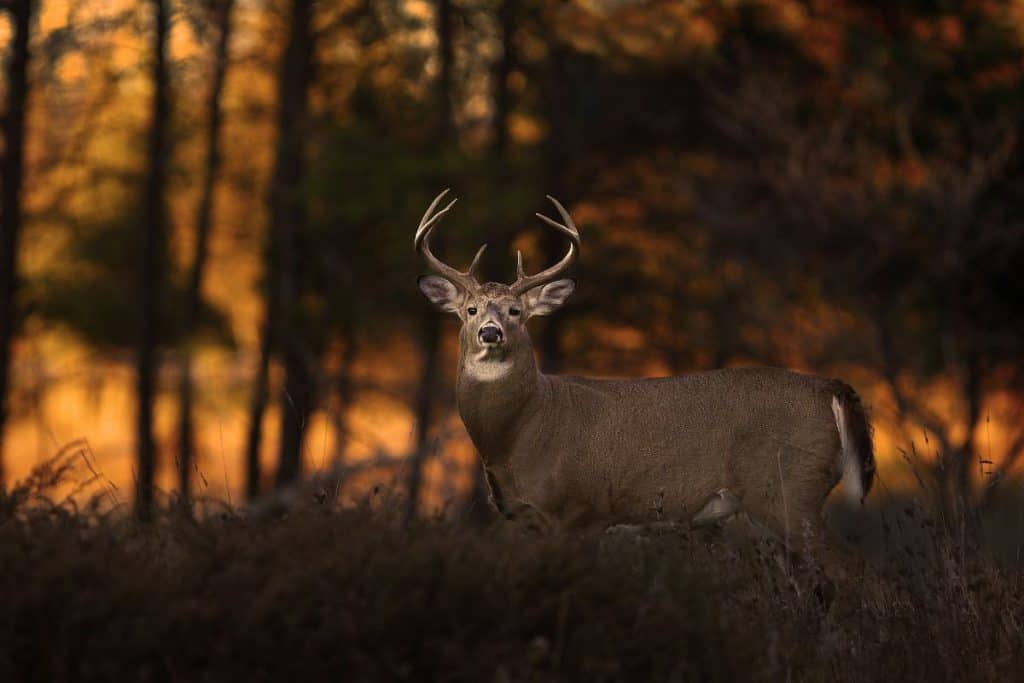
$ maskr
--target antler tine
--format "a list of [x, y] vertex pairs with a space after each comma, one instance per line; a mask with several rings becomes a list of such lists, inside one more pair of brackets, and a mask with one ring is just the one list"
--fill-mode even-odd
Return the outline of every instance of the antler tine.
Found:
[[546, 195], [547, 199], [551, 201], [562, 218], [565, 223], [561, 224], [538, 212], [536, 215], [549, 225], [568, 235], [572, 239], [578, 242], [580, 238], [579, 231], [567, 210], [564, 207], [557, 199], [550, 195]]
[[558, 278], [575, 260], [578, 254], [581, 242], [579, 232], [568, 212], [553, 196], [547, 195], [548, 199], [552, 202], [565, 223], [560, 223], [540, 213], [535, 214], [545, 223], [565, 235], [571, 242], [567, 253], [558, 263], [543, 271], [531, 276], [525, 274], [521, 252], [517, 252], [517, 280], [511, 287], [513, 293], [519, 295], [530, 289], [547, 283]]
[[414, 245], [417, 249], [421, 241], [428, 233], [436, 222], [452, 208], [457, 201], [457, 198], [453, 198], [445, 207], [435, 214], [432, 213], [436, 207], [449, 191], [449, 187], [438, 194], [428, 207], [419, 224], [414, 239]]
[[473, 291], [479, 286], [475, 278], [475, 273], [479, 265], [480, 260], [486, 248], [486, 244], [479, 249], [468, 271], [462, 272], [443, 262], [432, 253], [429, 242], [434, 228], [438, 222], [457, 202], [457, 198], [448, 203], [442, 210], [433, 213], [437, 206], [450, 190], [446, 189], [432, 201], [421, 219], [414, 238], [414, 247], [424, 258], [433, 270], [467, 291]]
[[480, 264], [483, 255], [488, 245], [486, 244], [481, 245], [474, 257], [466, 273], [469, 276], [475, 278], [476, 272]]

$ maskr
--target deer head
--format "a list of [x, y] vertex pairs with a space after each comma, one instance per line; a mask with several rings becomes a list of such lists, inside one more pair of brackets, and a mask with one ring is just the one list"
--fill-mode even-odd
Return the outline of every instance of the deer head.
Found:
[[510, 285], [493, 282], [481, 284], [476, 280], [476, 272], [486, 245], [481, 246], [467, 271], [462, 272], [444, 263], [433, 254], [430, 248], [430, 238], [438, 222], [456, 203], [454, 199], [438, 211], [434, 211], [449, 191], [445, 190], [433, 200], [421, 220], [414, 239], [414, 246], [437, 275], [422, 275], [418, 281], [420, 291], [441, 311], [455, 314], [462, 322], [460, 337], [462, 356], [462, 368], [480, 380], [501, 378], [515, 365], [515, 361], [529, 356], [532, 362], [532, 345], [525, 324], [531, 317], [546, 315], [558, 309], [574, 291], [575, 281], [559, 277], [577, 259], [580, 243], [579, 232], [565, 208], [552, 197], [548, 196], [565, 223], [560, 223], [540, 214], [535, 214], [548, 225], [566, 236], [571, 241], [566, 255], [556, 264], [534, 275], [526, 275], [521, 252], [517, 252], [517, 280]]

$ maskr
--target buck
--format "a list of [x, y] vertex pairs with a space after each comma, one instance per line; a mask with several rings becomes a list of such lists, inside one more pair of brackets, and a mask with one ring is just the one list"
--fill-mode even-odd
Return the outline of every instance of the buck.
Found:
[[773, 368], [722, 369], [666, 378], [638, 379], [601, 379], [543, 374], [538, 370], [526, 321], [555, 312], [574, 291], [575, 281], [561, 277], [579, 255], [581, 235], [562, 204], [548, 196], [564, 222], [535, 214], [568, 240], [568, 251], [560, 262], [532, 276], [524, 273], [522, 253], [517, 254], [517, 279], [513, 284], [479, 283], [475, 275], [486, 245], [481, 247], [465, 273], [439, 260], [430, 249], [431, 233], [456, 200], [436, 211], [447, 189], [430, 204], [415, 233], [414, 246], [435, 274], [419, 277], [419, 289], [439, 310], [456, 315], [462, 321], [456, 391], [458, 411], [484, 465], [493, 505], [508, 518], [527, 514], [545, 523], [558, 524], [660, 519], [706, 524], [744, 513], [781, 537], [807, 538], [811, 552], [834, 550], [821, 514], [826, 497], [841, 479], [844, 493], [861, 502], [873, 481], [874, 463], [869, 424], [857, 394], [842, 381]]

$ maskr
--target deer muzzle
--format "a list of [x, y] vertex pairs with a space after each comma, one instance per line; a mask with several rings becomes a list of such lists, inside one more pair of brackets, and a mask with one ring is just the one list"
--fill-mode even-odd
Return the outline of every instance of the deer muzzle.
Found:
[[478, 333], [479, 341], [483, 344], [488, 346], [493, 345], [498, 345], [504, 342], [504, 334], [502, 329], [494, 323], [485, 323], [480, 329]]

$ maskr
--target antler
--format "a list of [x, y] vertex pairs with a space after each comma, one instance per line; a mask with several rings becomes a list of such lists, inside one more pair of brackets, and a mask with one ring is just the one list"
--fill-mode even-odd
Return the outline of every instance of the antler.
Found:
[[521, 252], [517, 252], [517, 281], [511, 285], [511, 293], [518, 296], [529, 290], [557, 279], [575, 260], [578, 255], [580, 244], [580, 237], [579, 232], [568, 212], [554, 197], [547, 195], [548, 199], [552, 202], [564, 221], [563, 225], [540, 213], [536, 213], [537, 217], [553, 228], [567, 236], [570, 241], [569, 250], [560, 262], [541, 272], [531, 276], [526, 275], [523, 266], [523, 260]]
[[475, 274], [487, 245], [482, 245], [476, 254], [467, 272], [462, 272], [444, 263], [431, 252], [429, 244], [431, 234], [439, 219], [450, 210], [458, 199], [454, 199], [442, 209], [434, 213], [435, 208], [450, 190], [445, 188], [431, 203], [421, 219], [414, 238], [414, 247], [436, 272], [467, 291], [473, 291], [479, 287], [475, 278]]

